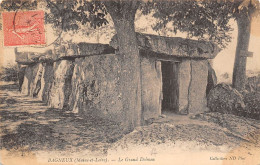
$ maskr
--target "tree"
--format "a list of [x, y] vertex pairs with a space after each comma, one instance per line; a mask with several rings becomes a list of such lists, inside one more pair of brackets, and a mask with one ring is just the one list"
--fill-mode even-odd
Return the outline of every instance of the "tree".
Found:
[[121, 76], [120, 74], [121, 83], [120, 87], [123, 95], [122, 98], [124, 98], [123, 103], [123, 107], [127, 113], [125, 117], [130, 119], [130, 130], [134, 128], [135, 126], [140, 125], [142, 120], [141, 117], [141, 72], [139, 50], [138, 48], [134, 22], [135, 18], [135, 14], [140, 4], [140, 1], [127, 1], [117, 2], [109, 1], [104, 3], [107, 9], [113, 20], [117, 34], [117, 38], [119, 47], [119, 57], [121, 64]]
[[238, 3], [236, 10], [238, 11], [234, 13], [234, 18], [236, 19], [238, 28], [238, 36], [237, 43], [233, 73], [233, 77], [232, 82], [233, 87], [239, 90], [239, 91], [243, 91], [245, 89], [246, 79], [246, 67], [248, 52], [250, 37], [251, 26], [252, 16], [254, 15], [256, 16], [259, 11], [259, 1], [251, 0], [246, 0], [242, 1], [236, 3]]

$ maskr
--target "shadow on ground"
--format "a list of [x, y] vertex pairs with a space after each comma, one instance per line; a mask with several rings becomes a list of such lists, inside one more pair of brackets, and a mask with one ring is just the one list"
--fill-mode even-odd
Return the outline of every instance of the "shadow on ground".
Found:
[[[90, 115], [87, 116], [87, 118], [83, 118], [72, 113], [65, 113], [64, 111], [56, 109], [49, 109], [41, 102], [28, 97], [21, 97], [18, 91], [12, 90], [1, 90], [1, 98], [5, 97], [4, 101], [0, 103], [1, 105], [0, 109], [1, 123], [0, 127], [1, 131], [1, 141], [0, 145], [1, 149], [12, 150], [25, 150], [29, 151], [50, 150], [64, 150], [72, 152], [75, 151], [87, 150], [106, 153], [108, 147], [123, 136], [122, 131], [117, 123], [109, 121]], [[7, 89], [7, 85], [0, 86], [0, 89]], [[14, 100], [10, 103], [8, 100]]]
[[18, 88], [18, 84], [14, 83], [10, 83], [6, 84], [0, 85], [0, 90], [2, 91], [3, 90], [16, 91], [17, 91], [19, 87]]

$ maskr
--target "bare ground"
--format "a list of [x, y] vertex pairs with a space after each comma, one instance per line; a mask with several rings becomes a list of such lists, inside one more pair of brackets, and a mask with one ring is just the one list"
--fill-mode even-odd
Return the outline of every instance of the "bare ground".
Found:
[[122, 137], [120, 126], [113, 122], [105, 121], [99, 118], [89, 115], [86, 119], [72, 113], [66, 113], [61, 110], [48, 108], [45, 104], [35, 99], [26, 96], [22, 96], [17, 90], [17, 86], [14, 84], [8, 84], [0, 86], [1, 92], [0, 116], [1, 126], [0, 124], [1, 132], [1, 143], [0, 145], [2, 149], [17, 151], [21, 150], [32, 151], [42, 150], [51, 151], [58, 151], [56, 150], [74, 152], [84, 150], [88, 150], [102, 154], [106, 153], [106, 149], [115, 141]]
[[174, 143], [178, 141], [191, 142], [191, 141], [195, 142], [200, 145], [205, 147], [200, 149], [208, 150], [207, 146], [214, 146], [215, 150], [219, 150], [220, 148], [224, 146], [227, 148], [231, 149], [238, 146], [242, 144], [251, 145], [258, 147], [260, 147], [260, 122], [256, 120], [240, 117], [228, 114], [214, 113], [207, 112], [209, 113], [200, 114], [192, 116], [187, 116], [170, 114], [166, 114], [164, 118], [154, 120], [151, 125], [144, 126], [136, 128], [135, 130], [118, 141], [114, 146], [124, 148], [135, 144], [142, 145], [160, 144], [168, 142], [172, 142]]
[[36, 99], [21, 95], [17, 90], [17, 85], [13, 84], [5, 84], [1, 83], [0, 88], [0, 117], [1, 141], [0, 145], [1, 149], [10, 152], [18, 152], [22, 154], [34, 151], [51, 154], [51, 151], [58, 151], [72, 153], [76, 153], [86, 151], [100, 155], [108, 155], [111, 153], [117, 153], [121, 149], [126, 150], [130, 148], [147, 147], [152, 147], [162, 145], [166, 145], [172, 149], [176, 148], [187, 151], [201, 150], [226, 152], [238, 147], [246, 148], [251, 145], [258, 150], [260, 149], [260, 122], [256, 120], [224, 114], [216, 113], [206, 113], [193, 116], [185, 116], [166, 113], [157, 119], [152, 120], [146, 125], [141, 127], [137, 127], [134, 131], [126, 135], [121, 134], [121, 126], [111, 121], [106, 121], [90, 115], [83, 118], [75, 114], [65, 112], [61, 110], [54, 109], [50, 109], [44, 104]]

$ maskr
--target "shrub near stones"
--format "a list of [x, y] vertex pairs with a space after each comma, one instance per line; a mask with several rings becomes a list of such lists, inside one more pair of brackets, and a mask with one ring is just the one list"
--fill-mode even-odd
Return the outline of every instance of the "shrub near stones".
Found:
[[251, 118], [260, 120], [260, 92], [253, 92], [246, 94], [244, 97], [244, 101], [246, 106], [245, 111], [246, 109], [244, 116], [249, 117]]
[[251, 118], [260, 120], [260, 92], [256, 91], [250, 92], [244, 92], [244, 95], [243, 95], [229, 85], [223, 83], [215, 86], [209, 93], [207, 98], [208, 100], [208, 107], [209, 107], [211, 111], [215, 112], [228, 113], [232, 114]]
[[245, 105], [243, 99], [243, 95], [239, 93], [236, 89], [234, 89], [229, 85], [223, 83], [216, 85], [209, 93], [207, 98], [208, 100], [208, 107], [209, 107], [211, 111], [215, 112], [228, 113], [238, 115], [244, 115]]
[[5, 81], [17, 81], [18, 79], [17, 75], [18, 73], [18, 67], [17, 65], [9, 64], [8, 65], [4, 67], [2, 66], [0, 69], [0, 80]]

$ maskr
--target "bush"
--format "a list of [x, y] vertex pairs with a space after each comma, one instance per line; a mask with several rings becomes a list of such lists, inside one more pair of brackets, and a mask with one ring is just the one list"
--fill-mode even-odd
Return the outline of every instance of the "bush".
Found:
[[1, 67], [0, 74], [0, 80], [5, 81], [17, 81], [18, 79], [18, 66], [15, 64], [8, 64], [7, 66], [3, 67]]
[[229, 85], [223, 83], [217, 85], [210, 91], [207, 100], [208, 98], [208, 106], [211, 112], [218, 112], [226, 114], [234, 114], [234, 115], [246, 117], [260, 120], [260, 92], [255, 91], [253, 92], [245, 92], [243, 95]]
[[260, 92], [250, 92], [252, 93], [245, 94], [244, 97], [244, 102], [246, 106], [246, 113], [244, 114], [247, 118], [248, 117], [260, 120]]
[[234, 89], [229, 85], [222, 83], [217, 85], [209, 92], [209, 93], [207, 97], [208, 103], [208, 107], [209, 107], [211, 111], [216, 112], [227, 113], [231, 114], [240, 115], [243, 110], [244, 110], [245, 106], [243, 99], [243, 95], [239, 93], [236, 89]]
[[[260, 74], [259, 72], [258, 75], [249, 77], [247, 78], [247, 82], [245, 86], [245, 89], [249, 92], [253, 92], [257, 91], [260, 92]], [[256, 74], [258, 73], [256, 73], [254, 73]]]

